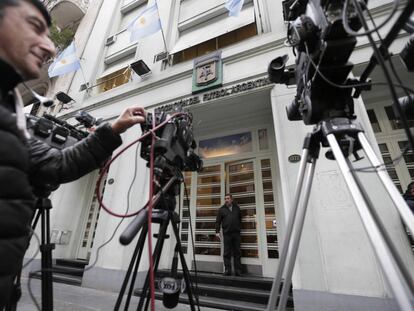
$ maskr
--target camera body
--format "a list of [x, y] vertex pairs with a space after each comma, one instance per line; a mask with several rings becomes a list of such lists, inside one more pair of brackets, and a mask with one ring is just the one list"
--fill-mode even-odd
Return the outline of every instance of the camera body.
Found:
[[59, 149], [63, 149], [73, 145], [77, 142], [88, 136], [88, 133], [77, 129], [73, 126], [64, 121], [60, 120], [49, 114], [46, 114], [42, 117], [38, 117], [31, 115], [26, 115], [27, 128], [30, 134], [37, 139], [43, 141], [52, 147]]
[[[349, 35], [343, 27], [342, 12], [344, 0], [286, 0], [282, 2], [285, 21], [288, 22], [288, 37], [287, 42], [291, 45], [296, 56], [295, 69], [285, 69], [287, 57], [278, 57], [270, 63], [268, 70], [270, 80], [275, 83], [281, 83], [289, 85], [297, 84], [297, 93], [291, 105], [287, 107], [287, 115], [289, 120], [302, 120], [306, 125], [315, 124], [327, 118], [338, 117], [352, 117], [354, 113], [350, 88], [338, 88], [327, 82], [321, 77], [320, 73], [327, 79], [336, 84], [353, 83], [347, 78], [353, 66], [348, 60], [357, 42], [355, 37]], [[350, 6], [347, 13], [348, 24], [352, 30], [356, 31], [362, 27], [352, 6]]]
[[[203, 164], [201, 159], [194, 151], [196, 144], [193, 136], [192, 117], [190, 113], [186, 112], [179, 116], [169, 120], [165, 126], [154, 132], [158, 139], [154, 143], [155, 165], [155, 173], [159, 175], [165, 174], [169, 175], [173, 175], [175, 170], [186, 171], [201, 171]], [[167, 120], [168, 114], [162, 110], [157, 110], [153, 113], [148, 113], [145, 123], [141, 124], [142, 131], [145, 133], [151, 130], [153, 126], [153, 120], [155, 117], [155, 126], [156, 126]], [[140, 156], [149, 162], [151, 152], [152, 136], [148, 135], [142, 142], [141, 151]]]

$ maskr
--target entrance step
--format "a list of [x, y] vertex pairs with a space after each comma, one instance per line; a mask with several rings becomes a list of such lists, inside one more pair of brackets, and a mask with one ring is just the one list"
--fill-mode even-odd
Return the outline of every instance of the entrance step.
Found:
[[[247, 275], [239, 277], [237, 276], [224, 276], [220, 274], [206, 273], [197, 273], [199, 304], [201, 306], [226, 310], [251, 311], [265, 310], [268, 301], [272, 285], [273, 279]], [[158, 281], [162, 278], [170, 275], [170, 271], [161, 270], [157, 272], [156, 281], [156, 299], [162, 299], [162, 294], [158, 288]], [[294, 310], [292, 294], [291, 296], [291, 292], [288, 299], [287, 310], [292, 311]], [[180, 294], [180, 303], [189, 303], [187, 293]], [[191, 278], [195, 289], [196, 278], [194, 273], [191, 273]], [[140, 296], [143, 289], [137, 289], [133, 294]], [[182, 273], [178, 272], [178, 279], [182, 279]]]
[[[81, 286], [84, 269], [88, 262], [89, 261], [74, 259], [56, 259], [56, 264], [52, 266], [53, 270], [53, 282], [62, 283], [72, 285]], [[42, 273], [39, 272], [32, 274], [32, 277], [39, 279], [41, 279], [41, 274]]]

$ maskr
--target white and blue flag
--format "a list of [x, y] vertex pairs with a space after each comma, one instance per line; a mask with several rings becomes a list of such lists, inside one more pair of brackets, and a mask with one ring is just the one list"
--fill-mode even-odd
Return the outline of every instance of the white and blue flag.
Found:
[[225, 4], [225, 8], [229, 11], [229, 16], [231, 16], [235, 17], [239, 16], [241, 10], [243, 6], [244, 0], [227, 0]]
[[49, 66], [48, 73], [50, 78], [57, 76], [63, 75], [80, 69], [80, 61], [76, 54], [76, 50], [75, 46], [74, 41], [54, 60], [54, 62]]
[[156, 2], [155, 4], [147, 8], [138, 16], [132, 20], [127, 29], [131, 34], [130, 41], [133, 42], [138, 40], [142, 38], [155, 33], [161, 30], [161, 25], [158, 10]]

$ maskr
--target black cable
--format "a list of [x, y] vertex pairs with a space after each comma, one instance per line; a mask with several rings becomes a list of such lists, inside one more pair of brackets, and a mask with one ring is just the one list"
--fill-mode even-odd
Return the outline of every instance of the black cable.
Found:
[[365, 172], [376, 172], [380, 170], [386, 170], [388, 165], [396, 165], [402, 160], [404, 156], [408, 151], [409, 150], [408, 146], [406, 146], [400, 155], [394, 159], [391, 159], [391, 161], [387, 163], [380, 164], [380, 165], [357, 168], [352, 169], [352, 171]]
[[[357, 32], [353, 31], [349, 25], [347, 15], [347, 13], [349, 5], [349, 0], [345, 0], [342, 12], [342, 21], [345, 31], [349, 34], [356, 37], [361, 36], [365, 36], [377, 31], [387, 24], [390, 21], [397, 11], [400, 1], [398, 0], [394, 0], [394, 5], [390, 14], [378, 27], [374, 25], [374, 29], [368, 30], [365, 32]], [[366, 11], [369, 12], [368, 8], [366, 8]]]
[[[362, 83], [344, 84], [337, 84], [334, 82], [328, 79], [319, 69], [308, 53], [306, 53], [310, 62], [311, 62], [315, 69], [324, 81], [330, 85], [337, 88], [344, 89], [350, 88], [365, 87], [374, 85], [381, 86], [386, 86], [390, 85], [386, 82], [366, 82]], [[393, 83], [392, 84], [393, 86], [397, 88], [403, 89], [410, 92], [414, 93], [414, 89], [411, 88], [403, 84]]]
[[[391, 53], [387, 50], [389, 49], [387, 47], [385, 53], [390, 56], [388, 60], [390, 65], [391, 71], [392, 71], [394, 76], [399, 84], [403, 84], [403, 83], [398, 74], [395, 68], [392, 57]], [[374, 19], [369, 10], [367, 10], [367, 13], [373, 25], [376, 29], [378, 29]], [[381, 43], [382, 41], [383, 43], [383, 39], [381, 35], [378, 30], [375, 31]], [[402, 90], [405, 92], [406, 96], [408, 96], [410, 95], [405, 88]]]
[[40, 252], [40, 248], [41, 242], [39, 237], [35, 232], [32, 227], [29, 227], [30, 234], [35, 237], [36, 241], [37, 241], [38, 247], [37, 247], [35, 252], [25, 264], [23, 265], [21, 270], [22, 270], [28, 266], [37, 256]]
[[[83, 269], [70, 269], [73, 271], [84, 272], [94, 268], [99, 259], [99, 254], [102, 248], [111, 242], [115, 236], [120, 226], [125, 218], [122, 218], [114, 230], [110, 238], [98, 247], [96, 251], [96, 257], [93, 263]], [[31, 280], [35, 274], [49, 271], [53, 273], [54, 272], [58, 272], [62, 270], [58, 269], [55, 269], [43, 269], [32, 272], [29, 273], [28, 284], [28, 291], [30, 296], [38, 311], [41, 311], [40, 307], [32, 291], [31, 286]], [[129, 187], [127, 194], [127, 208], [125, 214], [127, 214], [129, 210], [130, 206], [130, 200], [129, 200], [133, 184], [134, 184], [137, 176], [137, 161], [135, 161], [134, 172], [133, 178]], [[23, 267], [23, 268], [27, 266], [30, 262], [32, 262], [39, 252], [40, 250], [40, 240], [37, 234], [33, 230], [32, 232], [36, 238], [39, 244], [38, 250], [32, 257]], [[135, 158], [138, 159], [138, 152], [140, 143], [136, 145]]]
[[[139, 146], [139, 142], [136, 147], [135, 154], [134, 169], [134, 173], [133, 178], [128, 189], [127, 196], [127, 207], [125, 213], [126, 214], [127, 214], [130, 208], [130, 197], [131, 191], [136, 179], [137, 175], [137, 163]], [[120, 226], [124, 220], [126, 218], [121, 218], [120, 222], [118, 224], [114, 230], [113, 233], [109, 239], [99, 246], [96, 252], [96, 256], [95, 260], [92, 265], [89, 266], [84, 269], [84, 271], [87, 271], [91, 269], [95, 266], [97, 262], [99, 257], [99, 253], [102, 248], [111, 242]], [[145, 180], [147, 180], [146, 177]]]
[[196, 291], [195, 295], [198, 308], [199, 311], [200, 309], [199, 305], [198, 286], [198, 273], [196, 261], [195, 256], [195, 243], [194, 241], [192, 221], [190, 206], [190, 202], [188, 194], [187, 188], [184, 177], [183, 179], [184, 189], [186, 199], [188, 203], [189, 221], [190, 233], [192, 245], [193, 252], [192, 253], [194, 265], [195, 282], [196, 286]]
[[[414, 150], [414, 140], [411, 134], [406, 117], [403, 113], [401, 106], [399, 104], [397, 95], [390, 75], [386, 66], [383, 58], [381, 53], [375, 43], [371, 35], [372, 34], [366, 34], [374, 51], [375, 56], [382, 69], [390, 90], [391, 96], [399, 114], [400, 114], [400, 118], [402, 122], [404, 130], [410, 145], [411, 149]], [[357, 11], [358, 16], [365, 30], [369, 29], [365, 20], [363, 14], [362, 10], [357, 0], [352, 0]]]
[[[356, 86], [380, 85], [388, 85], [388, 83], [382, 82], [377, 82], [367, 83], [348, 85], [340, 85], [335, 83], [331, 81], [325, 76], [323, 74], [319, 69], [317, 65], [314, 63], [309, 54], [307, 48], [306, 43], [305, 46], [307, 53], [306, 53], [310, 62], [311, 62], [315, 69], [318, 73], [323, 79], [326, 82], [332, 86], [340, 88], [353, 88]], [[371, 166], [363, 168], [355, 169], [357, 171], [368, 171], [365, 169], [372, 169], [372, 173], [373, 172], [377, 169], [389, 164], [382, 164], [378, 166]], [[392, 160], [392, 163], [398, 164], [402, 157], [408, 152], [409, 148], [407, 147], [406, 147], [401, 155], [396, 158]], [[407, 90], [414, 91], [408, 87], [405, 86], [400, 84], [392, 84], [396, 87], [402, 88], [402, 89]]]

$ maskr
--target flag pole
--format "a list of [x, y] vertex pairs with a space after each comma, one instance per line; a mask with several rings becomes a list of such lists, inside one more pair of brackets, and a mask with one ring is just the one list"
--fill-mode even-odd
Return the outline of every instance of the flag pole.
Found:
[[[87, 83], [86, 79], [82, 66], [81, 62], [80, 63], [80, 70], [86, 87], [87, 92], [89, 90], [88, 81]], [[81, 61], [81, 58], [80, 60]]]
[[160, 27], [162, 36], [165, 49], [165, 52], [168, 52], [167, 46], [165, 38], [165, 36], [162, 25], [160, 16], [158, 6], [158, 2], [159, 1], [155, 0], [155, 3], [157, 7], [157, 10], [160, 22]]
[[[87, 91], [89, 89], [88, 84], [86, 80], [85, 74], [83, 70], [81, 62], [82, 58], [80, 56], [79, 59], [79, 65], [82, 77], [84, 81], [86, 88]], [[75, 47], [75, 52], [76, 50], [76, 43], [75, 38], [74, 36], [73, 40]]]

